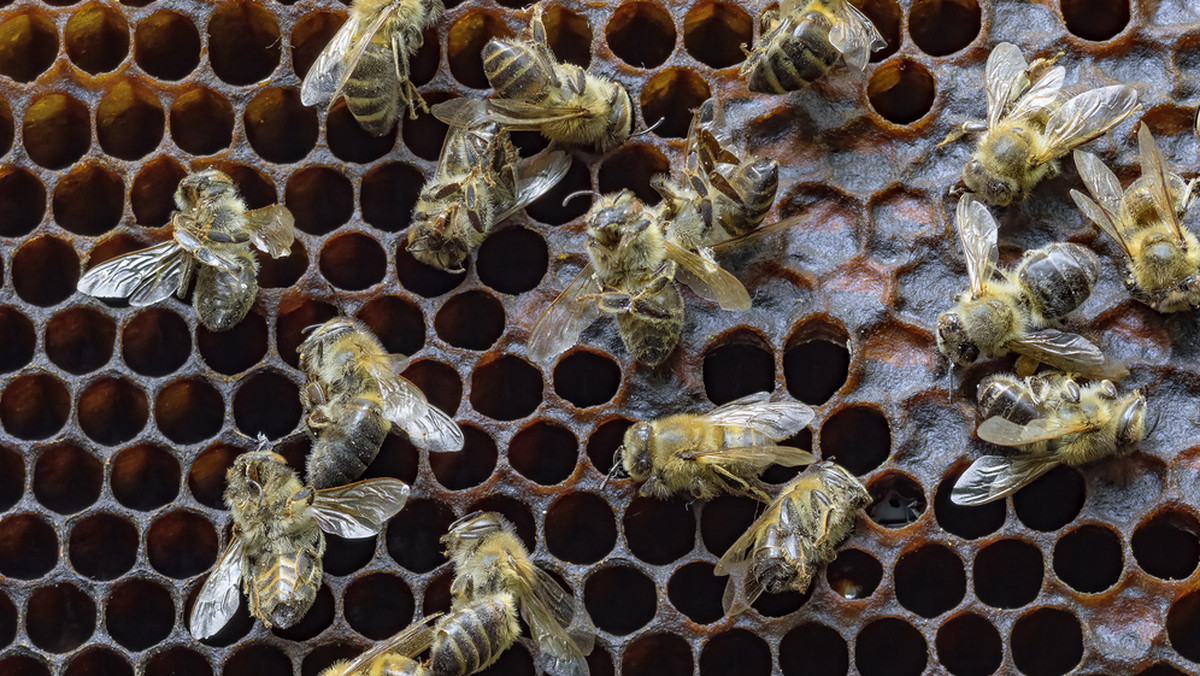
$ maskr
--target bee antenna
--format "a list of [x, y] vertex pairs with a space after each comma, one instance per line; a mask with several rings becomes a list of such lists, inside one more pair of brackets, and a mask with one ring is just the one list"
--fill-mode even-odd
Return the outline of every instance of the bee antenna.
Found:
[[1161, 414], [1162, 412], [1160, 408], [1148, 408], [1148, 419], [1146, 427], [1146, 431], [1143, 436], [1144, 438], [1152, 436], [1161, 420]]
[[583, 195], [591, 195], [596, 198], [602, 197], [598, 191], [587, 189], [589, 190], [581, 190], [571, 193], [564, 197], [561, 205], [565, 207], [568, 202], [577, 197]]
[[639, 136], [645, 135], [651, 132], [665, 121], [665, 117], [661, 117], [652, 124], [645, 129], [634, 133], [629, 136], [630, 139], [635, 138]]
[[617, 473], [623, 469], [622, 456], [623, 446], [619, 446], [614, 453], [613, 460], [613, 464], [603, 480], [600, 488], [603, 489], [611, 478], [615, 480]]

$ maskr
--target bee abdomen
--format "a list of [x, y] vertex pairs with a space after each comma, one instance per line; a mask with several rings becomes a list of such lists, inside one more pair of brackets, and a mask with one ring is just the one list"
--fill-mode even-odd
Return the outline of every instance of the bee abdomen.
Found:
[[1049, 317], [1062, 317], [1081, 305], [1090, 294], [1098, 277], [1099, 271], [1095, 256], [1091, 252], [1079, 245], [1068, 243], [1055, 243], [1043, 248], [1026, 253], [1017, 270], [1018, 277], [1022, 285], [1029, 293], [1039, 311]]
[[999, 416], [1021, 426], [1040, 416], [1038, 406], [1023, 382], [1005, 374], [997, 374], [980, 383], [978, 391], [978, 408], [984, 419]]
[[307, 612], [314, 602], [322, 572], [320, 561], [311, 549], [304, 549], [294, 555], [275, 557], [267, 568], [259, 572], [255, 578], [259, 611], [263, 619], [272, 626], [286, 628], [295, 625]]
[[543, 93], [550, 85], [550, 75], [546, 71], [541, 61], [528, 46], [508, 41], [493, 39], [486, 44], [482, 52], [483, 66], [487, 79], [500, 97], [529, 101], [541, 99]]
[[196, 285], [193, 295], [193, 304], [200, 320], [208, 330], [221, 331], [230, 329], [244, 318], [253, 304], [258, 291], [257, 276], [258, 267], [253, 255], [248, 253], [237, 257], [240, 264], [239, 268], [233, 272], [207, 265], [199, 265]]
[[760, 224], [775, 201], [778, 184], [778, 164], [774, 159], [760, 159], [751, 163], [740, 165], [732, 183], [744, 200], [744, 220], [737, 231], [728, 233], [734, 237], [744, 234]]
[[[397, 118], [400, 98], [396, 76], [387, 74], [395, 69], [390, 43], [385, 46], [373, 41], [364, 49], [357, 66], [347, 79], [342, 90], [347, 106], [360, 125], [369, 132], [377, 136], [382, 136], [390, 131]], [[407, 58], [400, 61], [407, 70]], [[407, 73], [402, 73], [403, 77], [407, 78]]]
[[430, 656], [431, 671], [439, 676], [463, 676], [477, 672], [491, 665], [515, 640], [519, 632], [516, 621], [515, 606], [510, 595], [500, 597], [484, 598], [461, 608], [448, 615], [439, 623]]
[[828, 35], [832, 25], [828, 17], [821, 12], [813, 11], [803, 14], [798, 20], [786, 19], [778, 31], [764, 39], [770, 40], [762, 47], [763, 57], [753, 64], [748, 87], [753, 91], [767, 93], [784, 93], [806, 87], [827, 72], [841, 55], [830, 43]]
[[391, 424], [384, 416], [380, 401], [358, 396], [343, 408], [340, 417], [332, 424], [324, 427], [315, 442], [306, 464], [308, 483], [318, 489], [344, 485], [357, 479], [377, 455], [386, 436], [390, 430]]
[[656, 366], [664, 361], [680, 341], [683, 324], [683, 300], [674, 284], [669, 284], [660, 292], [638, 301], [632, 311], [618, 313], [616, 317], [619, 334], [627, 350], [638, 360], [650, 366]]

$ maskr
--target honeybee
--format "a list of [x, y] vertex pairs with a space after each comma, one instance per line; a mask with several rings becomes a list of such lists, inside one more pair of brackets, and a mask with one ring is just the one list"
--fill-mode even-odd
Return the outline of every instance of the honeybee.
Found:
[[808, 451], [776, 444], [797, 434], [813, 420], [814, 413], [807, 405], [792, 401], [769, 402], [770, 392], [758, 392], [722, 405], [705, 414], [679, 414], [648, 422], [638, 422], [627, 429], [616, 459], [632, 479], [642, 482], [640, 494], [662, 499], [681, 493], [694, 499], [710, 499], [722, 493], [745, 495], [766, 502], [771, 502], [774, 489], [758, 478], [771, 465], [798, 466], [813, 463], [817, 459]]
[[962, 174], [963, 183], [983, 201], [991, 205], [1004, 206], [1025, 197], [1038, 182], [1058, 174], [1057, 159], [1084, 143], [1100, 136], [1134, 112], [1137, 107], [1137, 91], [1127, 85], [1113, 85], [1083, 92], [1060, 104], [1060, 93], [1065, 76], [1065, 68], [1040, 59], [1030, 67], [1015, 45], [1000, 42], [992, 51], [987, 61], [985, 81], [988, 115], [987, 122], [969, 121], [951, 133], [938, 147], [949, 143], [970, 132], [984, 133]]
[[452, 272], [461, 271], [470, 252], [479, 246], [494, 226], [529, 204], [554, 186], [566, 173], [570, 166], [570, 158], [561, 151], [547, 149], [530, 158], [520, 159], [508, 133], [496, 124], [478, 120], [467, 126], [451, 126], [443, 146], [435, 176], [422, 188], [413, 211], [407, 250], [423, 263]]
[[460, 451], [464, 443], [463, 432], [448, 415], [429, 403], [418, 387], [398, 374], [408, 365], [404, 355], [386, 353], [381, 343], [362, 322], [348, 317], [336, 317], [314, 328], [298, 348], [300, 367], [307, 379], [301, 394], [306, 432], [314, 444], [306, 465], [308, 482], [316, 488], [343, 485], [358, 478], [378, 453], [393, 423], [403, 429], [416, 447], [433, 451]]
[[708, 247], [748, 234], [760, 225], [774, 202], [778, 184], [778, 163], [772, 160], [752, 156], [743, 161], [728, 147], [729, 143], [718, 134], [724, 128], [721, 107], [711, 98], [697, 107], [690, 127], [680, 181], [667, 174], [656, 176], [651, 184], [664, 197], [660, 209], [661, 217], [666, 220], [668, 238], [685, 249], [710, 257]]
[[1027, 360], [1050, 365], [1061, 370], [1102, 377], [1123, 375], [1123, 366], [1105, 357], [1097, 346], [1081, 336], [1050, 327], [1085, 301], [1095, 284], [1099, 271], [1095, 256], [1085, 248], [1072, 243], [1056, 243], [1025, 253], [1013, 274], [998, 269], [997, 224], [983, 204], [964, 193], [957, 207], [957, 228], [967, 264], [970, 290], [956, 295], [955, 307], [939, 316], [937, 328], [938, 349], [956, 365], [966, 366], [983, 357], [1016, 352]]
[[197, 639], [209, 638], [226, 625], [238, 608], [239, 585], [248, 597], [250, 614], [268, 626], [289, 627], [297, 623], [312, 606], [322, 579], [322, 556], [326, 547], [323, 531], [352, 539], [374, 536], [405, 503], [410, 488], [398, 479], [382, 478], [318, 490], [301, 484], [282, 456], [264, 449], [266, 442], [262, 438], [259, 450], [238, 455], [228, 472], [224, 500], [231, 513], [233, 524], [230, 542], [201, 589], [190, 616], [191, 634]]
[[402, 107], [409, 107], [414, 120], [416, 115], [414, 102], [424, 108], [425, 103], [409, 78], [410, 57], [423, 45], [423, 31], [434, 24], [444, 11], [443, 0], [353, 0], [348, 18], [319, 55], [306, 75], [301, 86], [301, 102], [308, 107], [323, 101], [335, 102], [342, 95], [352, 115], [364, 129], [377, 136], [385, 135], [392, 129]]
[[403, 629], [353, 660], [340, 660], [323, 670], [319, 676], [351, 676], [358, 673], [367, 676], [430, 676], [430, 669], [416, 658], [431, 646], [434, 638], [434, 633], [429, 624], [439, 617], [440, 613], [427, 616]]
[[762, 17], [761, 37], [741, 67], [740, 74], [747, 77], [750, 91], [781, 94], [806, 87], [826, 73], [842, 55], [848, 65], [859, 70], [865, 69], [870, 53], [884, 48], [887, 44], [868, 17], [846, 0], [782, 0], [778, 10], [768, 10]]
[[172, 216], [173, 239], [151, 247], [113, 258], [90, 269], [78, 280], [77, 289], [82, 293], [101, 298], [126, 300], [134, 307], [153, 305], [166, 299], [173, 293], [183, 299], [195, 272], [197, 280], [191, 301], [202, 324], [213, 332], [230, 329], [246, 316], [257, 295], [258, 262], [250, 248], [250, 244], [276, 258], [288, 255], [294, 239], [294, 218], [285, 206], [275, 205], [248, 211], [230, 177], [214, 168], [191, 173], [180, 182], [174, 197], [177, 210]]
[[1070, 191], [1074, 201], [1087, 216], [1120, 245], [1125, 254], [1127, 273], [1125, 284], [1134, 298], [1160, 312], [1169, 313], [1200, 308], [1200, 244], [1195, 235], [1180, 222], [1193, 200], [1192, 191], [1196, 181], [1186, 182], [1176, 174], [1165, 170], [1161, 154], [1148, 128], [1142, 123], [1138, 135], [1143, 175], [1122, 193], [1118, 179], [1095, 155], [1081, 151], [1075, 151], [1075, 159], [1080, 175], [1092, 196], [1088, 197], [1076, 190]]
[[1104, 380], [1080, 386], [1068, 376], [1052, 373], [1022, 379], [1006, 374], [996, 374], [979, 383], [978, 408], [984, 419], [975, 433], [986, 442], [1019, 449], [1016, 454], [1005, 456], [990, 455], [977, 459], [956, 482], [951, 494], [952, 502], [963, 505], [981, 505], [1010, 495], [1060, 464], [1076, 466], [1109, 457], [1132, 454], [1145, 433], [1146, 400], [1139, 390], [1120, 398], [1112, 381]]
[[835, 558], [835, 548], [853, 532], [857, 511], [867, 505], [871, 498], [864, 486], [843, 467], [831, 461], [817, 461], [781, 490], [764, 512], [726, 552], [714, 567], [714, 575], [730, 575], [722, 600], [725, 613], [732, 616], [747, 610], [762, 593], [779, 593], [790, 590], [802, 593], [807, 590], [817, 569]]
[[714, 263], [667, 240], [659, 216], [626, 189], [618, 193], [598, 197], [585, 218], [587, 225], [587, 251], [590, 261], [546, 311], [531, 331], [526, 354], [535, 361], [546, 361], [574, 345], [583, 330], [603, 313], [614, 315], [622, 342], [634, 358], [653, 367], [663, 362], [680, 340], [683, 322], [683, 301], [675, 282], [677, 276], [703, 298], [717, 302], [724, 309], [741, 310], [750, 308], [749, 294], [737, 279]]
[[534, 5], [531, 21], [518, 39], [491, 39], [482, 50], [484, 73], [498, 96], [484, 102], [462, 98], [436, 104], [432, 109], [434, 115], [450, 125], [465, 125], [480, 114], [508, 129], [539, 131], [549, 140], [567, 144], [590, 145], [601, 152], [620, 144], [630, 135], [632, 124], [632, 102], [624, 87], [608, 78], [588, 73], [576, 65], [558, 62], [550, 48], [542, 18], [542, 5]]

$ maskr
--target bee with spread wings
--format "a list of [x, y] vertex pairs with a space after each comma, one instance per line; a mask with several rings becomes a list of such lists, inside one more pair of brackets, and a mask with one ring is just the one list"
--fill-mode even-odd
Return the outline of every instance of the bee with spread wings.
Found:
[[1060, 95], [1066, 73], [1064, 68], [1039, 59], [1031, 66], [1027, 64], [1018, 47], [1009, 43], [1001, 43], [992, 50], [987, 62], [985, 80], [988, 116], [985, 124], [971, 120], [954, 131], [939, 146], [949, 143], [970, 132], [984, 133], [962, 174], [963, 183], [983, 201], [990, 205], [1003, 206], [1024, 198], [1035, 185], [1058, 172], [1057, 160], [1078, 146], [1102, 135], [1137, 109], [1137, 91], [1126, 85], [1114, 85], [1086, 91], [1060, 103]]
[[1127, 272], [1125, 283], [1133, 298], [1160, 312], [1169, 313], [1200, 308], [1200, 243], [1192, 232], [1183, 226], [1180, 220], [1192, 203], [1195, 179], [1187, 183], [1177, 174], [1165, 170], [1163, 159], [1150, 131], [1143, 122], [1138, 133], [1142, 175], [1123, 192], [1115, 175], [1097, 156], [1081, 151], [1075, 151], [1075, 162], [1092, 198], [1072, 189], [1071, 196], [1079, 207], [1098, 227], [1119, 244], [1124, 253]]
[[1113, 383], [1105, 380], [1080, 386], [1070, 377], [1054, 373], [1022, 379], [1006, 374], [995, 374], [979, 384], [978, 409], [985, 419], [976, 430], [979, 438], [990, 443], [1018, 449], [1014, 455], [990, 455], [979, 458], [960, 476], [951, 492], [951, 501], [961, 505], [981, 505], [1010, 495], [1060, 464], [1078, 466], [1104, 458], [1132, 454], [1145, 433], [1146, 419], [1146, 398], [1138, 391], [1120, 398]]
[[1119, 377], [1125, 373], [1123, 366], [1106, 357], [1097, 346], [1082, 336], [1052, 327], [1089, 297], [1098, 276], [1099, 268], [1094, 255], [1083, 247], [1070, 243], [1056, 243], [1025, 253], [1014, 273], [998, 270], [997, 223], [983, 204], [964, 194], [958, 204], [956, 222], [966, 261], [970, 288], [956, 296], [954, 308], [940, 315], [937, 324], [937, 346], [955, 365], [966, 366], [981, 358], [1016, 352], [1029, 364], [1044, 363], [1062, 370], [1097, 377]]
[[228, 472], [224, 500], [233, 520], [231, 540], [202, 587], [190, 615], [190, 630], [196, 640], [213, 636], [223, 628], [237, 611], [240, 589], [246, 592], [250, 614], [268, 626], [289, 627], [298, 623], [314, 603], [323, 575], [322, 558], [325, 548], [324, 531], [349, 539], [368, 538], [380, 532], [386, 521], [402, 508], [409, 494], [409, 487], [398, 479], [378, 478], [338, 487], [317, 490], [302, 484], [280, 455], [263, 449], [267, 442], [261, 438], [260, 449], [237, 457]]
[[669, 241], [664, 233], [662, 219], [628, 190], [598, 197], [585, 218], [587, 225], [587, 251], [590, 261], [546, 311], [531, 331], [527, 353], [532, 360], [540, 362], [553, 358], [576, 343], [581, 332], [603, 313], [614, 315], [623, 344], [634, 358], [653, 367], [663, 362], [679, 342], [683, 325], [683, 301], [675, 282], [679, 278], [701, 297], [718, 303], [723, 309], [742, 310], [750, 308], [750, 296], [740, 281], [714, 263]]
[[135, 307], [149, 306], [165, 300], [173, 293], [183, 299], [195, 273], [196, 283], [192, 300], [199, 319], [209, 330], [222, 331], [231, 328], [243, 319], [252, 306], [257, 294], [258, 261], [250, 249], [251, 245], [275, 258], [288, 255], [294, 239], [294, 218], [285, 206], [275, 205], [249, 211], [229, 176], [215, 169], [191, 173], [180, 182], [174, 197], [177, 209], [172, 216], [173, 240], [114, 258], [89, 269], [78, 281], [77, 288], [81, 293], [101, 298], [126, 300]]

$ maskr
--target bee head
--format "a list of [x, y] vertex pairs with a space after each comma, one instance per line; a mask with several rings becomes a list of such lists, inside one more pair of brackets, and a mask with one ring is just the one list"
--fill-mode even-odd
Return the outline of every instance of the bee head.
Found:
[[939, 351], [950, 359], [953, 364], [963, 366], [973, 363], [979, 358], [980, 350], [967, 334], [960, 317], [957, 312], [949, 311], [939, 315], [937, 326], [937, 343]]
[[420, 262], [453, 273], [462, 272], [468, 253], [465, 243], [459, 237], [455, 236], [449, 222], [458, 210], [454, 209], [423, 217], [415, 214], [406, 249]]
[[1135, 449], [1146, 433], [1146, 398], [1139, 392], [1135, 392], [1122, 410], [1119, 417], [1116, 432], [1116, 438], [1118, 451], [1124, 454], [1130, 453]]
[[227, 174], [215, 169], [208, 169], [187, 175], [180, 183], [175, 194], [176, 207], [181, 211], [185, 211], [200, 203], [213, 200], [230, 192], [236, 193], [236, 189], [231, 178]]
[[972, 159], [965, 165], [962, 178], [963, 183], [985, 203], [996, 206], [1007, 206], [1018, 196], [1019, 190], [1016, 184], [1011, 180], [993, 175], [986, 168], [978, 159]]
[[243, 453], [238, 456], [227, 472], [226, 479], [225, 503], [230, 507], [235, 502], [243, 506], [260, 501], [266, 490], [281, 480], [286, 480], [292, 472], [281, 455], [269, 450], [256, 450]]
[[626, 473], [632, 478], [638, 481], [644, 481], [650, 476], [652, 469], [649, 442], [653, 431], [651, 423], [639, 422], [629, 428], [625, 434], [622, 446], [618, 448], [614, 459], [614, 463], [619, 459]]
[[489, 536], [504, 531], [511, 531], [512, 527], [504, 517], [495, 512], [474, 512], [464, 516], [453, 523], [448, 532], [439, 539], [447, 547], [447, 553], [452, 555], [456, 553], [474, 549]]

